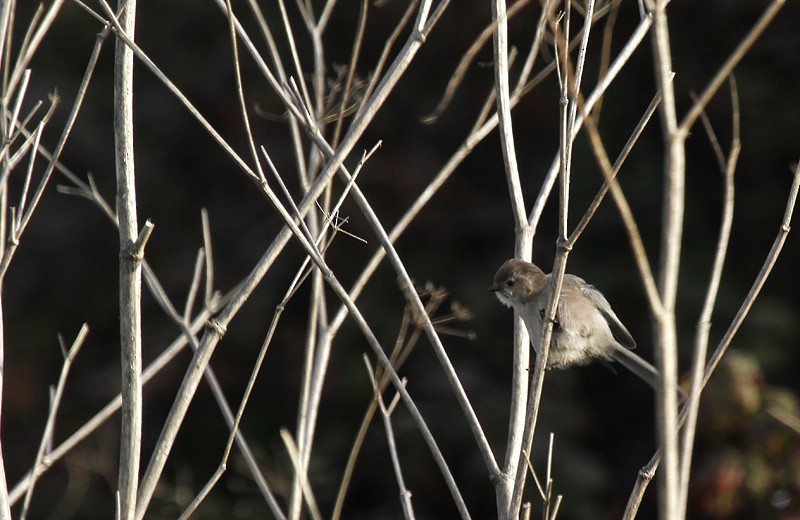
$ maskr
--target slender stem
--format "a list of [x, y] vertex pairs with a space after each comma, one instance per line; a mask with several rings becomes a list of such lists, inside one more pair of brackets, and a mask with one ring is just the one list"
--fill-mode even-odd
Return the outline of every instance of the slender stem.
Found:
[[680, 123], [679, 127], [682, 132], [688, 132], [724, 81], [729, 77], [737, 65], [785, 4], [785, 0], [773, 0], [759, 19], [720, 68]]
[[[493, 0], [492, 5], [493, 22], [496, 26], [493, 35], [495, 94], [499, 125], [500, 141], [516, 234], [516, 256], [527, 260], [531, 258], [532, 235], [528, 230], [524, 200], [517, 162], [511, 113], [508, 53], [508, 16], [505, 0]], [[496, 498], [498, 517], [509, 514], [514, 483], [509, 477], [517, 474], [517, 464], [519, 464], [525, 417], [524, 413], [528, 379], [527, 370], [530, 364], [529, 341], [527, 332], [519, 316], [515, 321], [514, 348], [514, 363], [512, 371], [512, 398], [507, 450], [503, 470], [504, 478], [495, 480]]]
[[678, 127], [672, 77], [672, 61], [665, 0], [658, 0], [653, 11], [654, 29], [652, 35], [652, 42], [657, 82], [664, 98], [660, 108], [665, 150], [660, 267], [658, 279], [662, 305], [661, 312], [655, 315], [654, 329], [656, 366], [660, 374], [660, 387], [657, 397], [657, 428], [659, 444], [663, 447], [664, 466], [659, 475], [659, 517], [663, 520], [679, 519], [679, 473], [677, 407], [677, 395], [674, 390], [677, 385], [677, 328], [675, 311], [684, 215], [685, 132]]
[[[723, 267], [727, 254], [733, 218], [734, 200], [734, 174], [741, 146], [740, 139], [739, 112], [735, 89], [732, 89], [733, 105], [732, 143], [727, 162], [724, 166], [723, 210], [720, 229], [713, 266], [702, 311], [698, 319], [692, 365], [689, 395], [685, 406], [686, 418], [681, 435], [681, 478], [680, 505], [682, 513], [686, 516], [694, 439], [700, 401], [704, 369], [707, 358], [708, 343], [714, 306], [717, 298]], [[710, 136], [712, 135], [708, 119], [702, 118]]]
[[[115, 42], [114, 85], [114, 122], [116, 150], [117, 204], [120, 255], [119, 260], [121, 367], [122, 371], [122, 392], [120, 458], [118, 490], [120, 499], [120, 519], [132, 520], [134, 516], [141, 451], [142, 416], [141, 301], [141, 266], [143, 257], [135, 253], [134, 246], [138, 236], [137, 207], [134, 166], [133, 129], [133, 52], [120, 39]], [[123, 11], [118, 21], [127, 34], [133, 38], [135, 28], [136, 0], [119, 0], [119, 6]]]
[[[702, 384], [705, 387], [739, 329], [768, 278], [781, 252], [789, 232], [791, 220], [800, 188], [800, 164], [795, 169], [793, 182], [790, 188], [784, 215], [778, 233], [768, 254], [748, 293], [738, 311], [705, 367]], [[660, 447], [645, 467], [640, 470], [638, 477], [630, 496], [623, 516], [623, 520], [631, 520], [635, 518], [647, 487], [652, 480], [658, 467], [662, 460], [662, 451]], [[685, 407], [679, 418], [679, 426], [687, 414]]]
[[[40, 444], [35, 459], [34, 466], [39, 465], [44, 457], [46, 447], [51, 444], [57, 411], [58, 411], [66, 382], [73, 362], [84, 342], [89, 330], [88, 326], [84, 323], [68, 352], [65, 352], [65, 356], [58, 382], [52, 396], [50, 408]], [[23, 504], [23, 508], [20, 516], [20, 520], [24, 520], [26, 518], [36, 481], [36, 479], [30, 479]]]
[[343, 87], [333, 134], [331, 140], [331, 144], [334, 149], [338, 146], [343, 126], [346, 113], [348, 109], [348, 102], [351, 95], [353, 81], [354, 79], [365, 31], [369, 1], [367, 0], [362, 0], [361, 4], [358, 24], [355, 35], [346, 77]]
[[399, 489], [404, 517], [408, 520], [413, 520], [415, 517], [411, 500], [411, 494], [405, 484], [397, 448], [394, 431], [391, 420], [391, 410], [394, 406], [387, 407], [384, 402], [380, 386], [374, 371], [369, 363], [368, 359], [365, 354], [364, 361], [368, 371], [375, 395], [375, 400], [380, 408], [392, 464]]
[[[5, 464], [4, 458], [2, 452], [2, 447], [0, 444], [0, 520], [11, 520], [10, 504], [11, 504], [6, 477]], [[4, 349], [5, 345], [4, 338], [4, 318], [2, 296], [2, 291], [3, 281], [0, 277], [0, 400], [3, 396], [3, 391], [5, 380]]]
[[[202, 372], [229, 322], [269, 269], [277, 255], [284, 247], [293, 233], [291, 227], [287, 225], [282, 229], [254, 268], [232, 297], [231, 301], [215, 320], [211, 321], [206, 335], [179, 392], [158, 444], [160, 448], [150, 463], [144, 477], [137, 504], [137, 518], [143, 515], [180, 425], [193, 395]], [[355, 120], [345, 136], [337, 153], [332, 157], [299, 206], [302, 213], [307, 212], [330, 178], [341, 166], [344, 159], [375, 115], [412, 60], [422, 43], [425, 32], [429, 31], [446, 4], [442, 3], [422, 33], [414, 33], [399, 54], [371, 97], [364, 110]], [[113, 19], [109, 19], [119, 37], [125, 41], [151, 70], [158, 71], [159, 77], [183, 103], [245, 173], [253, 179], [258, 178], [233, 150], [196, 110], [181, 92], [159, 71], [155, 65], [125, 33]], [[285, 100], [289, 109], [296, 113], [297, 108], [284, 89], [279, 85], [254, 48], [251, 41], [238, 22], [234, 20], [237, 32], [278, 94]], [[430, 2], [425, 2], [420, 7], [418, 22], [426, 22]], [[311, 134], [320, 138], [312, 126]], [[107, 13], [111, 10], [101, 1]]]
[[[617, 57], [612, 64], [607, 73], [593, 90], [584, 103], [583, 110], [579, 113], [573, 126], [573, 132], [578, 132], [583, 122], [583, 114], [591, 112], [592, 108], [600, 100], [623, 67], [627, 64], [634, 52], [642, 42], [652, 25], [652, 20], [651, 16], [644, 16]], [[555, 156], [552, 162], [536, 200], [528, 217], [528, 222], [535, 234], [545, 206], [560, 170], [559, 156]], [[577, 136], [573, 133], [572, 140]]]
[[626, 230], [634, 258], [637, 265], [651, 311], [655, 316], [661, 312], [661, 299], [635, 219], [619, 184], [616, 180], [616, 174], [662, 99], [659, 91], [651, 102], [633, 133], [612, 167], [598, 129], [593, 117], [585, 118], [586, 126], [594, 154], [606, 179], [599, 193], [570, 237], [569, 244], [573, 246], [599, 205], [606, 190], [610, 190], [615, 203]]
[[[442, 454], [422, 416], [393, 367], [390, 361], [357, 307], [319, 253], [310, 237], [305, 236], [268, 187], [263, 185], [265, 192], [295, 236], [315, 263], [328, 284], [347, 307], [350, 313], [384, 368], [391, 376], [392, 383], [400, 394], [408, 410], [417, 424], [445, 480], [462, 518], [470, 517], [465, 503]], [[352, 188], [356, 199], [374, 223], [375, 218], [357, 186]], [[394, 249], [389, 247], [390, 258], [397, 267]], [[216, 322], [217, 327], [222, 327], [226, 322]], [[426, 315], [427, 323], [431, 329], [430, 320]], [[219, 318], [224, 317], [224, 311]], [[387, 247], [384, 239], [382, 243]], [[438, 339], [434, 332], [434, 338]]]
[[501, 146], [507, 181], [511, 197], [511, 205], [515, 223], [518, 228], [526, 223], [525, 209], [517, 162], [511, 116], [509, 94], [508, 45], [508, 26], [505, 0], [493, 0], [492, 5], [493, 20], [497, 26], [493, 34], [494, 62], [494, 72], [497, 108]]
[[[31, 480], [39, 477], [81, 442], [94, 432], [120, 409], [121, 403], [121, 397], [119, 394], [77, 430], [60, 444], [45, 454], [42, 460], [23, 476], [10, 492], [9, 499], [11, 505], [15, 504], [24, 494]], [[163, 351], [143, 372], [143, 384], [147, 383], [181, 352], [187, 344], [188, 338], [182, 333], [178, 338]], [[212, 313], [209, 309], [204, 309], [195, 319], [189, 329], [195, 331], [200, 330]]]
[[[63, 6], [64, 0], [55, 0], [50, 6], [47, 12], [33, 34], [26, 38], [26, 44], [21, 50], [22, 52], [15, 64], [13, 72], [7, 86], [7, 92], [15, 91], [17, 86], [40, 44], [51, 27], [60, 11], [61, 7]], [[3, 3], [3, 7], [11, 3], [6, 0]]]

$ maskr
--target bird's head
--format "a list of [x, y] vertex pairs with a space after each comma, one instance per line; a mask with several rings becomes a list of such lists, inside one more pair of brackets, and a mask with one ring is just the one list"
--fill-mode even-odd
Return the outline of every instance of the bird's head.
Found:
[[546, 284], [544, 272], [534, 264], [516, 259], [508, 259], [499, 269], [495, 275], [492, 284], [489, 288], [489, 292], [494, 292], [500, 301], [507, 306], [511, 307], [515, 304], [523, 304], [531, 299], [543, 289]]

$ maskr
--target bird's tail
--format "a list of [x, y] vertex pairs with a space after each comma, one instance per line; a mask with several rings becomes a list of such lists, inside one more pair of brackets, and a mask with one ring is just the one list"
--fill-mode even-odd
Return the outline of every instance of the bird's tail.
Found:
[[[615, 350], [613, 354], [614, 359], [644, 381], [657, 391], [660, 386], [660, 375], [656, 368], [652, 365], [628, 349], [621, 346], [616, 346]], [[677, 387], [677, 391], [682, 401], [685, 397], [685, 393], [682, 388]]]

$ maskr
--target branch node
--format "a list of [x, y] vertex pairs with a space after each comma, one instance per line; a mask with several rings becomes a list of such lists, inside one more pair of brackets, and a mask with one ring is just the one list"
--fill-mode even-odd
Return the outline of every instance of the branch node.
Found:
[[135, 242], [132, 246], [129, 254], [135, 261], [140, 262], [143, 260], [144, 254], [144, 249], [152, 233], [154, 226], [151, 219], [147, 219]]
[[206, 327], [210, 329], [220, 338], [224, 336], [227, 330], [226, 326], [221, 323], [215, 318], [210, 318], [206, 323]]
[[654, 478], [655, 474], [655, 470], [648, 465], [644, 467], [639, 470], [639, 474], [642, 479], [646, 481], [650, 481]]
[[490, 481], [493, 485], [497, 486], [498, 483], [503, 482], [508, 482], [512, 480], [514, 476], [508, 473], [501, 471], [491, 473], [490, 477]]
[[556, 246], [559, 253], [568, 253], [572, 251], [573, 244], [567, 239], [563, 237], [559, 237]]

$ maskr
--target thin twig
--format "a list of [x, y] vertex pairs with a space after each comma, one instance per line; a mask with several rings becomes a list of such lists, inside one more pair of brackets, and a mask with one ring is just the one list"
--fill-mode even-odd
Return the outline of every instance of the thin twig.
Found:
[[353, 43], [349, 65], [347, 68], [347, 76], [342, 90], [342, 94], [336, 123], [331, 141], [332, 146], [335, 150], [339, 141], [344, 121], [345, 113], [350, 95], [361, 48], [363, 41], [366, 24], [369, 0], [362, 0], [359, 19]]
[[[299, 80], [302, 93], [302, 97], [307, 107], [312, 107], [313, 105], [307, 89], [305, 80], [306, 76], [303, 70], [297, 50], [296, 45], [296, 40], [294, 36], [291, 23], [289, 22], [284, 0], [278, 0], [278, 4], [283, 24], [293, 63], [297, 80]], [[306, 24], [312, 23], [306, 19]]]
[[[723, 208], [720, 228], [716, 251], [703, 308], [698, 319], [695, 340], [688, 398], [685, 407], [686, 418], [681, 435], [681, 480], [680, 503], [681, 510], [685, 516], [687, 506], [690, 474], [695, 432], [699, 409], [704, 368], [706, 361], [712, 314], [717, 296], [723, 268], [727, 253], [733, 219], [734, 201], [734, 175], [741, 147], [738, 96], [735, 82], [731, 81], [732, 115], [732, 134], [730, 151], [722, 173], [724, 177], [723, 200]], [[707, 116], [703, 115], [703, 123], [712, 142], [717, 141]]]
[[[640, 22], [610, 67], [607, 73], [595, 87], [584, 103], [582, 113], [578, 115], [573, 126], [573, 132], [579, 132], [583, 121], [583, 114], [591, 112], [596, 103], [600, 100], [608, 88], [615, 79], [621, 70], [629, 61], [632, 55], [642, 42], [652, 24], [652, 17], [646, 16]], [[556, 156], [553, 160], [531, 211], [528, 216], [528, 221], [533, 230], [531, 232], [535, 233], [546, 203], [559, 172], [559, 156]], [[573, 134], [570, 139], [575, 139], [577, 134]]]
[[[226, 470], [234, 440], [240, 435], [239, 428], [243, 415], [264, 360], [273, 338], [276, 329], [286, 305], [296, 291], [296, 284], [300, 278], [299, 273], [289, 286], [284, 297], [277, 307], [258, 355], [255, 361], [238, 409], [232, 424], [230, 433], [218, 467], [198, 494], [181, 514], [181, 519], [188, 519], [217, 483], [219, 479]], [[286, 519], [284, 515], [275, 502], [272, 507], [273, 513], [277, 518]]]
[[200, 248], [197, 254], [191, 283], [184, 307], [184, 312], [182, 316], [184, 322], [188, 323], [191, 321], [191, 317], [200, 287], [202, 277], [206, 259], [205, 250]]
[[[368, 406], [352, 445], [346, 466], [341, 479], [331, 519], [340, 520], [345, 500], [351, 481], [357, 458], [360, 452], [368, 430], [378, 406], [373, 398]], [[407, 306], [404, 312], [396, 342], [389, 358], [395, 370], [399, 371], [410, 354], [420, 337], [421, 333], [420, 329], [415, 326], [407, 339], [407, 334], [413, 318], [409, 307]], [[446, 296], [444, 291], [429, 291], [430, 299], [425, 307], [427, 315], [433, 315]], [[376, 371], [379, 376], [379, 389], [381, 394], [391, 382], [389, 375], [378, 366]], [[335, 335], [335, 331], [331, 327], [328, 332], [331, 336]]]
[[[24, 213], [25, 215], [25, 205], [30, 184], [33, 173], [33, 168], [37, 154], [33, 152], [30, 154], [30, 158], [27, 170], [25, 176], [22, 190], [17, 211], [18, 211], [17, 218], [15, 225], [18, 230], [21, 225], [21, 218]], [[44, 127], [44, 123], [40, 122], [34, 135], [32, 145], [34, 150], [38, 148], [40, 141], [42, 132]]]
[[226, 0], [226, 7], [228, 10], [229, 32], [235, 75], [235, 84], [242, 122], [247, 138], [247, 142], [256, 173], [261, 182], [267, 182], [262, 170], [249, 119], [242, 80], [241, 68], [235, 27], [233, 21], [233, 13], [230, 0]]
[[[76, 446], [94, 432], [106, 421], [115, 415], [121, 405], [121, 397], [118, 393], [117, 396], [65, 440], [51, 451], [45, 454], [40, 463], [33, 466], [20, 480], [9, 493], [9, 503], [13, 506], [24, 494], [32, 479], [38, 478]], [[154, 377], [171, 361], [180, 353], [187, 344], [187, 339], [182, 333], [143, 371], [142, 378], [143, 385], [147, 384]], [[200, 312], [191, 325], [189, 329], [195, 332], [203, 327], [206, 320], [212, 315], [212, 311], [207, 308]]]
[[295, 474], [304, 476], [301, 484], [303, 495], [306, 501], [310, 515], [313, 520], [321, 520], [322, 517], [316, 502], [313, 492], [304, 472], [299, 467], [300, 462], [297, 447], [289, 432], [285, 429], [281, 429], [280, 434], [295, 469]]
[[587, 117], [585, 121], [587, 130], [595, 157], [606, 180], [591, 205], [570, 237], [570, 244], [573, 246], [599, 205], [606, 190], [610, 190], [626, 231], [645, 291], [652, 314], [661, 313], [661, 299], [635, 219], [619, 184], [616, 180], [616, 175], [662, 99], [659, 91], [650, 103], [635, 129], [613, 166], [611, 165], [603, 142], [593, 117]]
[[685, 133], [689, 131], [708, 103], [723, 83], [731, 74], [733, 70], [765, 30], [785, 3], [785, 0], [773, 0], [759, 19], [716, 73], [703, 92], [693, 104], [678, 126], [681, 132]]
[[[278, 518], [284, 518], [276, 499], [269, 487], [243, 434], [238, 429], [232, 412], [214, 372], [210, 367], [206, 367], [204, 376], [210, 387], [213, 395], [228, 427], [239, 448], [251, 474], [259, 488], [261, 493], [274, 515]], [[183, 335], [192, 349], [196, 353], [200, 348], [194, 332], [188, 321], [183, 321], [150, 267], [145, 262], [144, 266], [145, 280], [151, 292], [158, 303], [165, 312], [181, 330]], [[213, 308], [217, 308], [217, 302], [212, 300]]]
[[19, 224], [14, 231], [13, 241], [5, 251], [0, 263], [0, 280], [2, 280], [14, 255], [19, 240], [39, 202], [54, 169], [57, 160], [65, 145], [81, 107], [103, 44], [109, 32], [104, 30], [98, 35], [84, 75], [80, 86], [76, 95], [76, 99], [55, 148], [50, 161], [33, 195], [25, 214], [19, 217]]
[[[287, 82], [287, 76], [285, 72], [280, 53], [275, 42], [268, 24], [258, 4], [255, 0], [248, 0], [249, 5], [265, 38], [269, 52], [274, 64], [278, 78], [282, 84]], [[308, 188], [310, 181], [303, 150], [303, 145], [300, 128], [297, 120], [292, 117], [287, 117], [286, 119], [289, 126], [289, 130], [292, 140], [295, 163], [300, 182], [304, 189]]]
[[[705, 367], [702, 384], [705, 387], [739, 329], [769, 276], [781, 252], [790, 229], [791, 220], [800, 188], [800, 163], [795, 168], [793, 181], [789, 191], [784, 215], [780, 225], [778, 233], [768, 254], [748, 293], [738, 311]], [[634, 519], [646, 489], [654, 476], [662, 457], [660, 448], [646, 465], [640, 470], [635, 484], [628, 501], [623, 519], [628, 520]], [[685, 406], [679, 418], [679, 427], [686, 414]]]
[[[574, 83], [570, 85], [568, 46], [569, 48], [571, 2], [567, 0], [565, 8], [563, 39], [557, 53], [558, 63], [561, 68], [560, 82], [561, 86], [560, 160], [559, 235], [554, 263], [552, 270], [550, 294], [545, 310], [547, 318], [543, 324], [542, 342], [537, 352], [527, 405], [523, 445], [512, 493], [508, 518], [517, 518], [521, 507], [526, 474], [522, 457], [531, 451], [537, 418], [554, 321], [570, 247], [567, 240], [568, 226], [569, 191], [572, 147], [578, 124], [577, 119], [578, 100], [580, 93], [580, 75], [576, 76]], [[583, 34], [579, 50], [576, 70], [583, 71], [588, 40], [593, 22], [593, 1], [589, 0], [583, 27]], [[535, 228], [530, 231], [535, 234]]]
[[[34, 467], [40, 465], [45, 455], [45, 449], [52, 441], [53, 432], [55, 425], [55, 420], [60, 404], [65, 384], [73, 362], [82, 346], [89, 331], [88, 324], [83, 324], [68, 352], [65, 352], [65, 358], [62, 367], [60, 376], [51, 400], [50, 408], [40, 444], [34, 462]], [[23, 520], [26, 518], [30, 505], [33, 492], [36, 482], [35, 478], [29, 480], [21, 513], [19, 518]]]
[[403, 15], [398, 22], [393, 31], [386, 40], [384, 47], [374, 69], [373, 69], [370, 80], [366, 88], [361, 101], [353, 119], [358, 119], [366, 107], [368, 101], [377, 84], [390, 55], [391, 51], [403, 30], [410, 20], [420, 0], [411, 0]]
[[[620, 6], [623, 2], [620, 0], [611, 0], [608, 5], [609, 10], [603, 30], [602, 45], [599, 67], [598, 78], [602, 79], [606, 74], [608, 70], [611, 55], [612, 43]], [[594, 109], [593, 114], [596, 120], [600, 119], [602, 104], [602, 100], [600, 100]]]
[[209, 306], [213, 295], [214, 279], [214, 258], [211, 237], [210, 223], [207, 209], [203, 208], [201, 211], [201, 217], [205, 258], [205, 285], [204, 302], [205, 306]]
[[[448, 107], [463, 81], [469, 68], [474, 62], [477, 55], [491, 36], [493, 36], [501, 23], [505, 23], [521, 10], [521, 8], [528, 4], [530, 0], [517, 0], [507, 11], [503, 17], [495, 16], [492, 21], [476, 38], [461, 58], [450, 78], [443, 94], [437, 105], [431, 113], [420, 119], [423, 124], [434, 124]], [[525, 82], [521, 81], [518, 85]]]
[[[20, 48], [20, 54], [15, 64], [14, 70], [8, 83], [7, 92], [15, 91], [17, 85], [28, 66], [40, 44], [50, 29], [62, 7], [64, 0], [55, 0], [50, 6], [46, 14], [36, 28], [31, 34], [26, 36], [25, 45]], [[39, 19], [37, 15], [35, 21]]]
[[31, 73], [30, 69], [26, 69], [23, 74], [20, 86], [17, 92], [15, 104], [11, 116], [9, 128], [12, 130], [17, 126], [18, 118], [22, 103], [24, 99]]
[[407, 489], [403, 475], [395, 439], [394, 431], [391, 420], [391, 413], [384, 403], [381, 390], [379, 386], [375, 372], [372, 368], [366, 355], [364, 355], [363, 360], [367, 369], [374, 392], [375, 398], [381, 411], [390, 456], [400, 494], [402, 508], [404, 516], [407, 520], [413, 520], [415, 517], [413, 507], [411, 504], [411, 492]]

